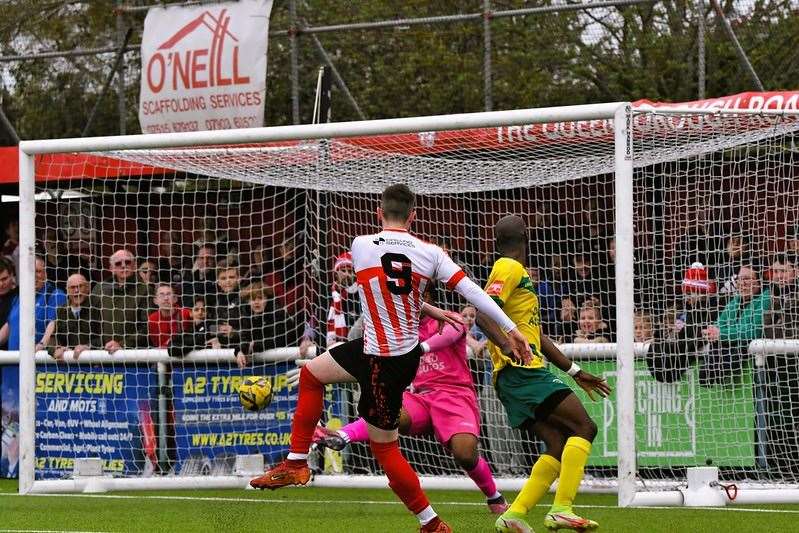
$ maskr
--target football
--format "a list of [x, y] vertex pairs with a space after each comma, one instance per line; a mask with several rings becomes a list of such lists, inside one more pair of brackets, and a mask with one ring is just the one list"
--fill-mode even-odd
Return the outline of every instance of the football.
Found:
[[259, 411], [264, 409], [270, 404], [272, 397], [272, 393], [271, 382], [269, 378], [264, 376], [249, 376], [244, 379], [239, 388], [239, 399], [242, 406], [245, 410], [254, 411]]

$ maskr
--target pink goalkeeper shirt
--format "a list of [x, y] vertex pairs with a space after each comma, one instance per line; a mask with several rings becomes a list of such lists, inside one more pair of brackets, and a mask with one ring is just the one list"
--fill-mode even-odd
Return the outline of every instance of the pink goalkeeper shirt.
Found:
[[465, 329], [456, 329], [450, 325], [446, 325], [441, 335], [437, 334], [438, 322], [426, 316], [421, 319], [419, 330], [419, 341], [427, 343], [430, 347], [430, 351], [422, 356], [416, 376], [412, 383], [412, 391], [417, 392], [422, 392], [444, 386], [451, 387], [467, 387], [473, 390], [473, 383], [467, 360]]

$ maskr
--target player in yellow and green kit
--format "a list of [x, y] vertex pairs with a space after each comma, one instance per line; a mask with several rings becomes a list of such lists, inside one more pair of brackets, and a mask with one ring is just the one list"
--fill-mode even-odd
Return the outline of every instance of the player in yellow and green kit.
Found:
[[515, 359], [508, 340], [497, 324], [484, 315], [478, 315], [478, 324], [490, 339], [489, 347], [494, 367], [494, 382], [498, 397], [504, 406], [511, 426], [533, 432], [546, 443], [546, 449], [533, 466], [530, 477], [509, 509], [496, 520], [496, 531], [521, 533], [533, 531], [526, 521], [527, 512], [536, 505], [555, 480], [559, 481], [553, 505], [543, 523], [548, 530], [568, 529], [586, 531], [597, 529], [598, 524], [575, 514], [572, 509], [597, 428], [570, 387], [546, 369], [544, 358], [568, 374], [593, 398], [594, 391], [605, 398], [611, 391], [605, 381], [582, 370], [562, 354], [552, 341], [541, 333], [539, 304], [536, 291], [525, 269], [527, 258], [527, 233], [524, 221], [519, 216], [505, 216], [495, 226], [496, 251], [503, 256], [496, 261], [486, 284], [486, 291], [513, 321], [528, 340], [533, 356], [527, 360]]

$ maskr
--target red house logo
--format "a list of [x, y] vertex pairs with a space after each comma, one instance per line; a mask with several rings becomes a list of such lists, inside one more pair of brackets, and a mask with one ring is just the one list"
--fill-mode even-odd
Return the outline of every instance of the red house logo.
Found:
[[[212, 87], [249, 84], [251, 77], [241, 75], [239, 71], [239, 39], [229, 31], [230, 17], [227, 13], [227, 9], [222, 9], [216, 17], [207, 10], [181, 28], [173, 35], [161, 44], [149, 59], [146, 68], [147, 83], [152, 93], [159, 93], [166, 85], [174, 91]], [[191, 48], [198, 41], [203, 42], [206, 46]], [[197, 32], [208, 33], [198, 37]], [[183, 41], [184, 47], [179, 46]]]

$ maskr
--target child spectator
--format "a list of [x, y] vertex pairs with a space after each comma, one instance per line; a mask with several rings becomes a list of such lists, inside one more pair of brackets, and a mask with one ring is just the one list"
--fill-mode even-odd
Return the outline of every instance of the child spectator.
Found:
[[212, 301], [207, 310], [209, 318], [212, 322], [212, 329], [215, 328], [219, 335], [231, 337], [236, 331], [241, 314], [241, 301], [239, 293], [239, 268], [238, 263], [232, 260], [224, 260], [219, 262], [216, 274], [217, 284], [215, 294], [208, 299]]
[[610, 342], [607, 324], [602, 319], [600, 308], [594, 303], [589, 301], [580, 308], [579, 320], [578, 324], [579, 328], [575, 333], [572, 343], [605, 343]]
[[267, 290], [263, 283], [256, 282], [243, 289], [241, 296], [246, 306], [242, 311], [237, 362], [241, 368], [248, 366], [250, 355], [272, 349], [290, 346], [300, 341], [300, 356], [304, 357], [309, 347], [313, 344], [310, 340], [302, 338], [304, 326], [291, 320], [275, 299], [268, 297]]
[[566, 343], [571, 342], [577, 329], [578, 309], [574, 301], [571, 297], [566, 296], [559, 300], [558, 320], [552, 326], [551, 330], [552, 334], [551, 338], [557, 343]]
[[196, 327], [205, 323], [207, 318], [207, 311], [205, 302], [205, 298], [199, 297], [195, 299], [195, 300], [191, 310], [192, 325]]
[[634, 317], [634, 341], [638, 343], [647, 343], [652, 341], [654, 337], [653, 330], [653, 322], [650, 314], [640, 310], [635, 312]]
[[[488, 338], [476, 323], [477, 309], [471, 305], [466, 305], [461, 308], [461, 315], [463, 318], [466, 331], [466, 344], [471, 350], [471, 356], [468, 360], [468, 364], [472, 375], [473, 382], [480, 393], [483, 386], [491, 382], [492, 365], [489, 352], [486, 347], [487, 346]], [[435, 304], [436, 291], [429, 285], [427, 296], [431, 299], [431, 303]]]
[[177, 299], [170, 284], [161, 283], [156, 288], [154, 300], [157, 310], [150, 314], [148, 318], [148, 330], [151, 346], [159, 348], [164, 348], [168, 347], [174, 335], [187, 329], [192, 319], [191, 310], [177, 306]]
[[477, 312], [475, 307], [471, 305], [466, 305], [461, 308], [461, 313], [467, 333], [466, 341], [467, 345], [475, 356], [480, 355], [482, 358], [487, 342], [487, 337], [482, 331], [476, 323], [476, 316]]
[[225, 347], [215, 333], [212, 332], [211, 324], [207, 319], [207, 309], [205, 299], [199, 296], [194, 302], [191, 309], [191, 320], [187, 327], [181, 332], [174, 335], [170, 347], [169, 345], [170, 355], [174, 357], [184, 357], [193, 350], [208, 349], [213, 349], [217, 350]]

